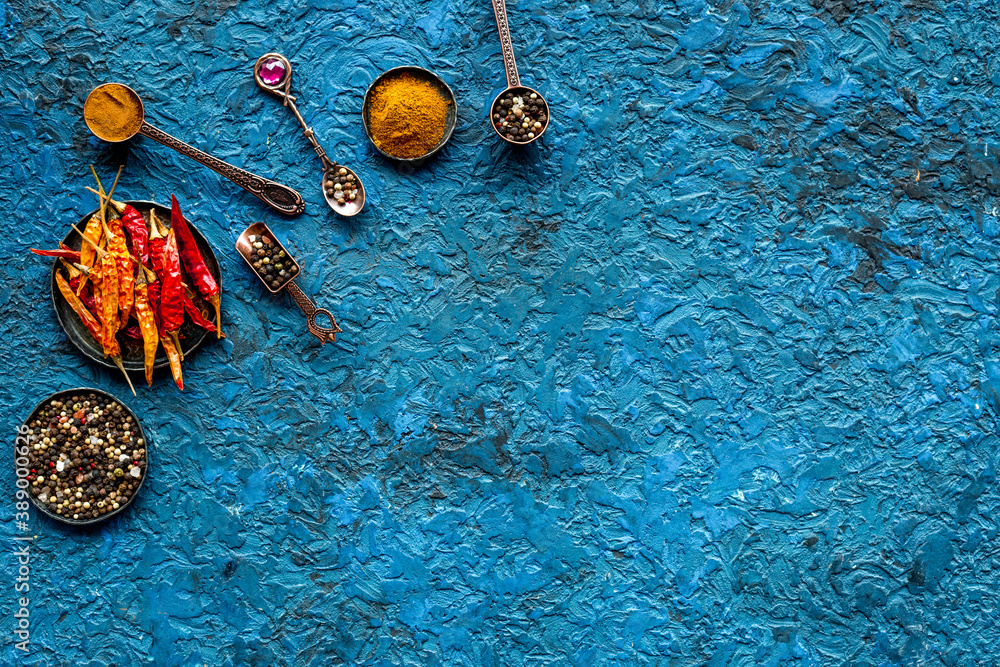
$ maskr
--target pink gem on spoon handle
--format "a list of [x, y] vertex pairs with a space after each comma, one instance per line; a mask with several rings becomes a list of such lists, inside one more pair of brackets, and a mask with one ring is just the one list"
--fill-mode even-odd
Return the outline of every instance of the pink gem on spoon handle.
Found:
[[280, 60], [272, 58], [263, 63], [260, 69], [260, 78], [267, 85], [272, 86], [280, 84], [286, 76], [286, 68]]

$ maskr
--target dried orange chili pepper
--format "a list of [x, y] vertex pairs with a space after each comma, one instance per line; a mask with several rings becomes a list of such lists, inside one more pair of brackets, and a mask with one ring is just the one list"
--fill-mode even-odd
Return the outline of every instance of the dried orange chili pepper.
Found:
[[106, 207], [117, 184], [117, 176], [111, 190], [106, 196], [100, 181], [92, 167], [98, 186], [98, 194], [101, 201], [101, 207], [100, 212], [103, 230], [107, 240], [107, 252], [112, 255], [116, 265], [118, 297], [117, 301], [120, 314], [118, 329], [124, 328], [127, 324], [130, 317], [134, 299], [134, 270], [132, 257], [127, 245], [120, 219], [113, 219], [109, 221], [106, 215]]
[[119, 329], [119, 297], [117, 267], [115, 260], [111, 253], [106, 251], [101, 255], [100, 268], [102, 278], [101, 289], [102, 312], [100, 313], [104, 330], [104, 339], [108, 342], [105, 346], [105, 355], [110, 357], [121, 353], [115, 335]]
[[180, 390], [183, 391], [183, 382], [180, 353], [169, 336], [161, 336], [160, 340], [167, 354], [173, 379]]
[[[116, 264], [110, 252], [94, 246], [99, 258], [99, 263], [95, 267], [100, 275], [100, 295], [98, 299], [100, 306], [100, 310], [97, 314], [102, 324], [102, 342], [106, 356], [120, 355], [120, 349], [115, 336], [119, 328], [118, 313], [118, 285]], [[77, 233], [82, 233], [77, 229]]]
[[132, 257], [127, 248], [125, 238], [120, 224], [107, 223], [105, 230], [108, 240], [108, 252], [113, 258], [117, 274], [118, 306], [120, 314], [119, 321], [119, 328], [123, 328], [127, 323], [130, 316], [134, 299], [134, 282]]
[[148, 387], [152, 384], [153, 367], [159, 342], [159, 337], [156, 322], [149, 303], [147, 289], [147, 282], [145, 274], [146, 269], [139, 264], [134, 294], [135, 298], [134, 308], [141, 332], [144, 346], [144, 369]]
[[[82, 234], [93, 242], [93, 246], [87, 243], [83, 243], [80, 250], [80, 264], [89, 268], [94, 266], [96, 258], [96, 254], [95, 247], [99, 247], [103, 238], [103, 233], [101, 221], [99, 215], [94, 215], [88, 222]], [[81, 278], [80, 286], [77, 290], [82, 290], [87, 281], [87, 277]]]
[[102, 338], [103, 334], [101, 325], [90, 311], [86, 307], [82, 301], [75, 293], [61, 272], [56, 272], [56, 281], [60, 292], [94, 338], [99, 343], [104, 347]]

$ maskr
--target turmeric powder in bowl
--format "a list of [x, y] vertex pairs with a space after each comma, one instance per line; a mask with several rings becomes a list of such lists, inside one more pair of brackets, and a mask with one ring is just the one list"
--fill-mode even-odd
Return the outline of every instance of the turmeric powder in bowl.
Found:
[[92, 90], [84, 103], [84, 120], [94, 134], [105, 141], [118, 142], [127, 140], [138, 132], [144, 119], [144, 109], [141, 99], [132, 89], [122, 84], [111, 83], [101, 85]]
[[424, 159], [437, 152], [450, 138], [456, 122], [456, 107], [453, 93], [448, 86], [433, 73], [418, 67], [407, 66], [392, 69], [378, 77], [366, 93], [363, 110], [363, 118], [367, 135], [379, 151], [393, 159], [408, 161]]

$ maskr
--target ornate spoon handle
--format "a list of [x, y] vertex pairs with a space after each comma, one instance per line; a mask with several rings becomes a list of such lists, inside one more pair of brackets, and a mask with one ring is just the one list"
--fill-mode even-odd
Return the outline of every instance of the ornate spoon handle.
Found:
[[295, 215], [303, 212], [305, 207], [304, 201], [300, 194], [286, 186], [233, 166], [193, 147], [181, 141], [144, 121], [138, 132], [203, 164], [247, 190], [275, 209], [287, 215]]
[[316, 138], [313, 129], [308, 125], [295, 105], [295, 97], [281, 91], [270, 91], [284, 98], [284, 105], [288, 106], [302, 127], [304, 135], [308, 140], [321, 160], [325, 171], [329, 171], [336, 166], [336, 162], [331, 160]]
[[[291, 280], [285, 288], [291, 296], [296, 304], [307, 318], [307, 325], [309, 332], [317, 338], [324, 346], [326, 342], [336, 342], [336, 334], [343, 330], [337, 325], [333, 316], [327, 309], [317, 308], [311, 299]], [[329, 319], [331, 327], [327, 329], [316, 324], [316, 315], [323, 315]]]
[[520, 83], [512, 45], [512, 41], [507, 18], [507, 14], [504, 0], [492, 0], [492, 4], [498, 29], [503, 57], [505, 66], [508, 88], [519, 87]]

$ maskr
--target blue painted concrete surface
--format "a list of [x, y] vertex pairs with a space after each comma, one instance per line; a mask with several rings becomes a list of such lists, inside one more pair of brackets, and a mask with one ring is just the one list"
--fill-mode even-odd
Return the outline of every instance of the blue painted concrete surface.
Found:
[[[152, 475], [132, 511], [95, 529], [73, 531], [32, 515], [31, 643], [25, 658], [12, 647], [14, 557], [1, 558], [2, 664], [57, 665], [854, 665], [987, 665], [999, 660], [996, 456], [1000, 390], [997, 250], [1000, 180], [997, 100], [1000, 10], [986, 0], [607, 1], [522, 0], [508, 5], [522, 77], [548, 97], [554, 122], [539, 146], [514, 151], [492, 136], [484, 108], [504, 84], [490, 3], [466, 1], [70, 2], [1, 4], [0, 201], [4, 215], [0, 268], [3, 428], [10, 437], [37, 399], [59, 389], [87, 384], [114, 392], [141, 415], [154, 440]], [[174, 192], [223, 261], [225, 339], [188, 360], [184, 394], [163, 377], [131, 399], [121, 379], [82, 360], [60, 331], [48, 299], [47, 264], [25, 253], [28, 246], [53, 246], [94, 200], [85, 190], [91, 162], [105, 175], [125, 163], [119, 193], [166, 202]], [[358, 116], [363, 92], [378, 72], [404, 63], [430, 67], [448, 81], [459, 99], [460, 125], [443, 154], [416, 171], [397, 169], [367, 145]], [[212, 172], [145, 139], [114, 147], [92, 138], [81, 121], [82, 100], [94, 85], [115, 79], [137, 88], [155, 125], [212, 153], [297, 188], [309, 202], [306, 215], [284, 219]], [[303, 113], [334, 156], [356, 168], [368, 187], [369, 207], [357, 220], [339, 219], [322, 204], [317, 161], [288, 113], [254, 86], [249, 66], [268, 50], [289, 56]], [[269, 296], [230, 249], [242, 228], [265, 219], [304, 264], [303, 289], [336, 314], [345, 331], [336, 345], [318, 346], [287, 296]], [[5, 545], [16, 533], [11, 493], [1, 513]]]

